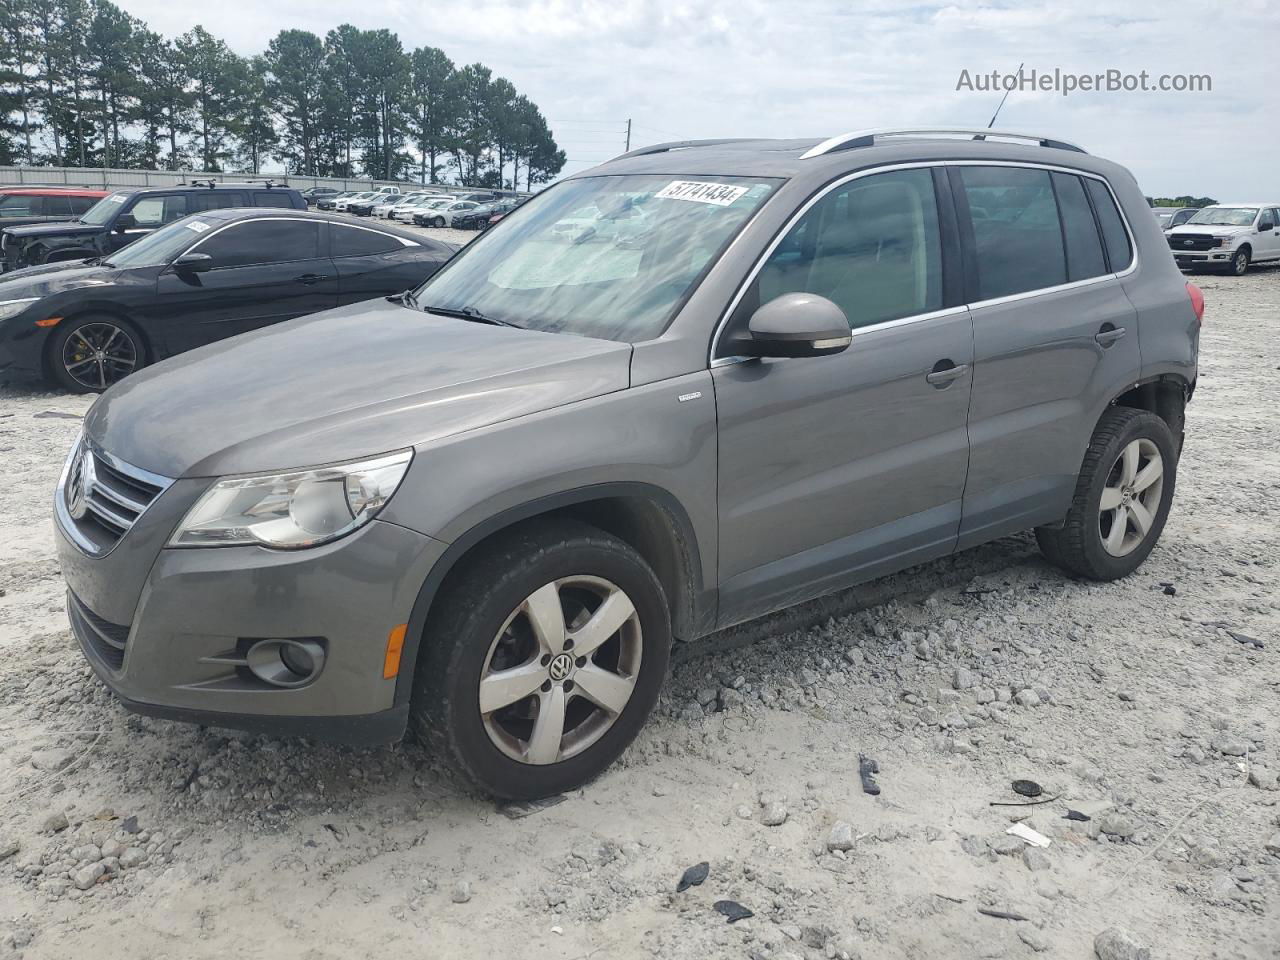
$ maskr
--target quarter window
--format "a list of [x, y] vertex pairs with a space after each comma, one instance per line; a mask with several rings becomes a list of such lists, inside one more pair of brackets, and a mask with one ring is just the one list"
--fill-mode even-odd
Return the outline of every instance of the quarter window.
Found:
[[1100, 224], [1108, 256], [1111, 271], [1116, 272], [1126, 269], [1132, 260], [1133, 254], [1128, 235], [1109, 188], [1102, 181], [1092, 178], [1085, 178], [1086, 185]]
[[232, 226], [211, 237], [195, 249], [210, 256], [215, 267], [239, 266], [316, 259], [319, 255], [319, 222], [297, 220], [273, 219], [254, 221]]
[[333, 224], [331, 230], [332, 257], [350, 257], [367, 256], [388, 253], [405, 247], [398, 238], [376, 231], [362, 229]]
[[940, 309], [943, 303], [941, 244], [932, 174], [926, 169], [890, 172], [856, 179], [828, 193], [802, 217], [768, 258], [744, 300], [739, 316], [742, 323], [756, 307], [786, 293], [805, 292], [821, 295], [837, 304], [855, 328]]
[[1087, 279], [1103, 275], [1107, 273], [1101, 238], [1084, 188], [1079, 177], [1056, 172], [1052, 174], [1066, 248], [1068, 280], [1075, 281]]
[[1063, 233], [1048, 171], [1013, 167], [965, 167], [959, 168], [960, 180], [968, 204], [973, 229], [979, 300], [986, 300], [1063, 284], [1067, 276]]

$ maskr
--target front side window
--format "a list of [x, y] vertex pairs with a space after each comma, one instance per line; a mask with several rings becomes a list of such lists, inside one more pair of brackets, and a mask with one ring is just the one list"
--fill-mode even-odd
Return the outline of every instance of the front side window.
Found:
[[781, 295], [796, 292], [816, 293], [838, 304], [854, 328], [938, 310], [943, 305], [941, 243], [932, 173], [926, 168], [885, 173], [859, 178], [829, 192], [801, 218], [768, 258], [740, 304], [734, 325], [744, 324], [755, 309]]
[[500, 230], [484, 233], [416, 292], [420, 305], [455, 310], [471, 307], [483, 315], [533, 329], [636, 343], [660, 336], [686, 295], [779, 182], [771, 179], [721, 176], [615, 175], [567, 180], [537, 195]]
[[133, 215], [137, 228], [155, 228], [182, 218], [187, 214], [186, 195], [161, 195], [141, 198], [127, 212]]
[[960, 179], [969, 208], [973, 232], [978, 285], [977, 300], [987, 300], [1063, 284], [1067, 277], [1063, 232], [1048, 171], [1030, 168], [965, 166], [959, 168]]
[[319, 256], [319, 221], [271, 219], [236, 224], [221, 231], [198, 245], [193, 251], [209, 255], [215, 268], [242, 266], [314, 259]]

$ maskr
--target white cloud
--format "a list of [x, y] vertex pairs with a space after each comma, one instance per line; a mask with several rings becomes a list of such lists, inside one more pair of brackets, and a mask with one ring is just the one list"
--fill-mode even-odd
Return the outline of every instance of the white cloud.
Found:
[[484, 0], [480, 2], [375, 0], [357, 5], [329, 0], [285, 0], [267, 5], [232, 2], [202, 11], [157, 0], [123, 0], [124, 7], [170, 36], [200, 23], [243, 53], [259, 52], [280, 29], [299, 27], [322, 34], [342, 22], [396, 30], [406, 46], [439, 45], [458, 63], [483, 61], [540, 105], [577, 170], [622, 151], [624, 119], [633, 118], [633, 146], [662, 139], [725, 136], [822, 136], [848, 129], [908, 123], [986, 124], [1000, 96], [955, 91], [960, 71], [1014, 70], [1019, 62], [1043, 70], [1210, 74], [1212, 93], [1079, 93], [1072, 95], [1014, 92], [1001, 115], [1000, 126], [1062, 136], [1130, 167], [1148, 193], [1267, 198], [1280, 194], [1274, 171], [1280, 148], [1280, 46], [1280, 6], [1261, 0], [1239, 0], [1207, 22], [1208, 8], [1142, 0], [1074, 3], [925, 2], [919, 3], [745, 0]]

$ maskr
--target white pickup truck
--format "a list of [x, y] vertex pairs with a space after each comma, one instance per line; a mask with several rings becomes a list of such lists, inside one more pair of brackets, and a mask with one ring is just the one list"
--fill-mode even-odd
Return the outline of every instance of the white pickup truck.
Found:
[[1280, 202], [1223, 204], [1204, 207], [1184, 223], [1167, 231], [1165, 235], [1176, 262], [1180, 268], [1192, 270], [1207, 268], [1225, 270], [1236, 276], [1243, 276], [1251, 263], [1280, 260]]

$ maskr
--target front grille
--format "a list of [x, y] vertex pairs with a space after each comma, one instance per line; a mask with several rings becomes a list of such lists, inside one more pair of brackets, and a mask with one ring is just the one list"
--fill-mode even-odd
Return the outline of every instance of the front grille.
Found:
[[68, 592], [68, 612], [73, 630], [87, 649], [112, 671], [118, 671], [123, 667], [130, 626], [114, 624], [99, 617], [87, 608], [74, 593]]
[[131, 466], [82, 442], [72, 459], [58, 494], [64, 522], [80, 547], [92, 556], [104, 554], [112, 549], [172, 481]]
[[1218, 238], [1212, 235], [1200, 234], [1181, 234], [1177, 235], [1171, 235], [1167, 237], [1170, 248], [1175, 252], [1204, 251], [1218, 247]]

